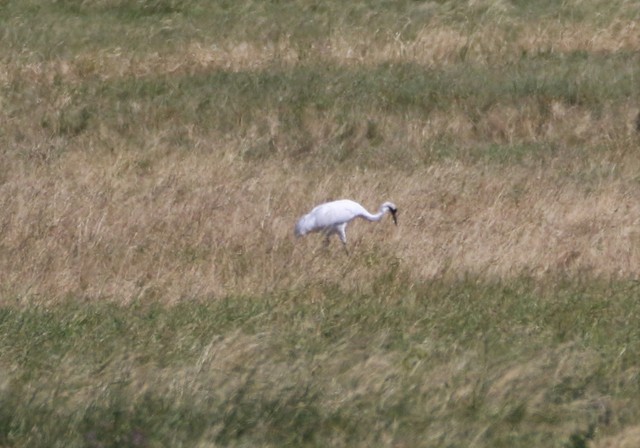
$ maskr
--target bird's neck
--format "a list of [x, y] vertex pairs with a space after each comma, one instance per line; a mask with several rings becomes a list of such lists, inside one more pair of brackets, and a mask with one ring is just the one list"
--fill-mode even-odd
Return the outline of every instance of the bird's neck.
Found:
[[380, 221], [386, 212], [386, 210], [385, 209], [381, 209], [378, 213], [374, 214], [372, 214], [368, 212], [363, 217], [368, 220], [371, 221], [375, 222]]

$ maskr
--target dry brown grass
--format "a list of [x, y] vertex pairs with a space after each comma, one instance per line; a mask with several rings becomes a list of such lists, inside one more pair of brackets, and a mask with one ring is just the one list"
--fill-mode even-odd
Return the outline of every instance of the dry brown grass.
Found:
[[[427, 2], [409, 6], [430, 19], [428, 28], [387, 31], [341, 27], [315, 40], [283, 33], [272, 39], [240, 38], [242, 31], [223, 39], [195, 33], [164, 51], [108, 46], [70, 53], [0, 50], [0, 244], [0, 307], [4, 313], [0, 393], [22, 405], [24, 393], [34, 398], [15, 416], [0, 412], [0, 445], [18, 430], [22, 441], [56, 430], [61, 414], [76, 418], [69, 430], [105, 431], [105, 441], [135, 434], [137, 422], [104, 429], [101, 420], [147, 412], [138, 423], [148, 433], [177, 438], [192, 430], [190, 416], [200, 418], [202, 445], [264, 438], [263, 447], [292, 434], [293, 418], [300, 418], [313, 440], [360, 446], [430, 446], [552, 439], [557, 447], [599, 442], [600, 447], [636, 446], [639, 432], [634, 419], [638, 377], [633, 281], [610, 285], [597, 279], [637, 280], [640, 269], [640, 195], [636, 96], [626, 99], [624, 81], [633, 78], [640, 37], [631, 1], [619, 15], [572, 21], [521, 18], [507, 1], [468, 1], [475, 24], [447, 19], [441, 23], [430, 15], [441, 6]], [[355, 222], [348, 228], [349, 256], [335, 239], [327, 249], [318, 234], [295, 240], [292, 229], [297, 218], [319, 202], [352, 197], [373, 211], [386, 199], [400, 206], [399, 224]], [[374, 94], [349, 111], [330, 95], [364, 92], [360, 86], [389, 87], [390, 94], [381, 100]], [[457, 75], [436, 105], [410, 102], [430, 82]], [[330, 66], [320, 84], [347, 79], [330, 93], [305, 91], [308, 70]], [[228, 117], [205, 101], [211, 79], [229, 88]], [[412, 90], [389, 85], [419, 75], [422, 68], [432, 75]], [[611, 66], [623, 72], [618, 79], [591, 95]], [[494, 82], [488, 95], [476, 94], [494, 76], [515, 86], [510, 92]], [[251, 96], [263, 93], [243, 84], [264, 83], [266, 93], [254, 110]], [[197, 113], [200, 106], [213, 118], [229, 124], [209, 123]], [[298, 82], [290, 96], [283, 83]], [[566, 62], [569, 72], [553, 69]]]
[[[301, 164], [287, 158], [292, 148], [274, 113], [267, 131], [251, 130], [246, 135], [196, 134], [185, 128], [194, 149], [186, 155], [175, 150], [161, 132], [141, 130], [142, 149], [110, 128], [102, 126], [73, 138], [53, 134], [36, 122], [4, 115], [5, 123], [12, 123], [10, 146], [2, 152], [0, 281], [3, 299], [57, 300], [71, 295], [128, 302], [138, 297], [153, 297], [166, 302], [195, 297], [261, 293], [298, 287], [310, 279], [339, 281], [347, 288], [366, 289], [393, 259], [416, 282], [436, 277], [472, 274], [498, 278], [531, 275], [588, 273], [595, 276], [635, 278], [640, 271], [637, 163], [634, 151], [639, 139], [632, 123], [639, 109], [630, 100], [594, 114], [588, 107], [554, 102], [550, 114], [543, 114], [534, 102], [493, 107], [473, 123], [464, 110], [435, 111], [426, 118], [373, 115], [383, 134], [402, 136], [391, 148], [366, 147], [366, 127], [357, 130], [352, 143], [369, 160], [377, 150], [375, 169], [347, 171]], [[311, 236], [295, 242], [291, 231], [296, 218], [318, 202], [343, 197], [353, 198], [374, 210], [382, 200], [393, 200], [400, 206], [400, 225], [355, 223], [348, 230], [353, 257], [346, 258], [336, 243], [325, 253], [318, 238]], [[478, 141], [500, 144], [543, 143], [559, 146], [609, 147], [609, 151], [582, 161], [580, 153], [569, 153], [537, 163], [532, 155], [525, 164], [473, 163]], [[97, 71], [107, 76], [127, 76], [167, 70], [171, 59], [150, 56], [137, 68], [130, 68], [117, 57], [95, 55]], [[424, 143], [447, 135], [469, 151], [469, 157], [421, 165]], [[82, 58], [69, 62], [55, 62], [56, 68], [21, 66], [13, 71], [43, 89], [52, 82], [58, 69], [63, 76], [81, 77], [74, 65]], [[321, 116], [311, 111], [301, 121], [315, 147], [340, 131], [331, 116]], [[263, 162], [244, 159], [244, 150], [260, 139], [276, 143], [276, 156]], [[48, 102], [38, 102], [32, 116], [54, 116], [70, 99], [63, 93]], [[387, 161], [403, 156], [410, 170], [386, 169]], [[243, 65], [228, 54], [220, 57], [232, 64]], [[187, 51], [183, 64], [190, 65], [193, 52]], [[404, 144], [410, 150], [396, 154]]]
[[[405, 172], [383, 169], [346, 171], [297, 164], [287, 159], [287, 140], [274, 113], [265, 135], [256, 130], [238, 138], [215, 134], [190, 136], [195, 151], [183, 155], [173, 150], [163, 135], [143, 130], [144, 150], [107, 127], [72, 138], [52, 135], [35, 122], [15, 122], [20, 137], [11, 149], [2, 153], [2, 239], [1, 264], [3, 296], [53, 301], [70, 295], [126, 301], [145, 295], [169, 302], [194, 297], [260, 293], [299, 286], [311, 275], [320, 280], [340, 280], [351, 288], [363, 289], [386, 268], [389, 259], [396, 259], [414, 282], [445, 275], [477, 274], [501, 278], [526, 274], [584, 273], [634, 279], [640, 267], [640, 255], [635, 247], [638, 240], [637, 165], [632, 148], [638, 143], [632, 120], [638, 109], [632, 102], [594, 114], [588, 108], [555, 102], [546, 116], [533, 103], [493, 108], [473, 124], [462, 110], [432, 113], [427, 120], [373, 115], [383, 133], [400, 133], [411, 150], [404, 155], [412, 166], [420, 166], [422, 142], [449, 135], [473, 154], [475, 142], [546, 142], [560, 146], [582, 142], [591, 147], [605, 145], [613, 149], [585, 163], [576, 152], [562, 155], [549, 162], [499, 165], [446, 160]], [[292, 228], [296, 218], [318, 202], [350, 196], [373, 210], [382, 200], [394, 200], [401, 209], [400, 226], [353, 224], [348, 232], [354, 255], [346, 259], [336, 244], [327, 253], [320, 250], [319, 237], [293, 241]], [[332, 118], [311, 113], [302, 120], [315, 146], [339, 132]], [[273, 160], [254, 162], [243, 159], [244, 149], [260, 138], [283, 144], [282, 153]], [[38, 104], [41, 115], [52, 115], [70, 99], [63, 94], [50, 103]], [[380, 168], [397, 156], [391, 149], [376, 155]], [[353, 145], [366, 144], [364, 128], [356, 132]]]
[[[297, 287], [313, 276], [319, 280], [338, 280], [348, 289], [364, 289], [387, 268], [388, 260], [396, 260], [414, 281], [467, 273], [498, 278], [529, 275], [588, 273], [595, 276], [635, 278], [640, 270], [638, 188], [633, 163], [623, 167], [602, 159], [590, 174], [561, 167], [488, 166], [446, 161], [412, 173], [358, 171], [347, 176], [318, 169], [311, 177], [302, 167], [273, 162], [246, 166], [229, 152], [214, 145], [211, 152], [185, 155], [158, 152], [118, 155], [72, 152], [45, 166], [15, 162], [2, 183], [2, 273], [3, 297], [58, 299], [71, 295], [127, 302], [139, 296], [150, 296], [168, 302], [192, 297], [252, 294]], [[294, 242], [292, 230], [296, 218], [318, 202], [345, 197], [356, 198], [372, 210], [383, 200], [392, 199], [400, 206], [400, 225], [353, 223], [348, 231], [353, 256], [346, 257], [337, 243], [324, 252], [319, 237], [310, 236]]]
[[597, 442], [594, 446], [598, 448], [631, 448], [640, 445], [640, 427], [636, 426], [628, 428], [618, 435], [607, 437]]
[[141, 53], [122, 48], [113, 48], [75, 54], [66, 59], [43, 60], [38, 54], [26, 52], [13, 56], [15, 63], [0, 66], [0, 82], [6, 83], [16, 79], [27, 79], [31, 82], [49, 84], [61, 79], [69, 83], [78, 83], [90, 76], [104, 80], [131, 77], [190, 74], [215, 70], [243, 71], [264, 69], [273, 66], [294, 66], [307, 61], [324, 62], [344, 65], [371, 66], [391, 62], [395, 63], [410, 62], [434, 68], [460, 62], [462, 54], [467, 62], [476, 63], [502, 64], [517, 61], [525, 54], [549, 53], [566, 54], [580, 51], [598, 54], [621, 52], [632, 52], [640, 50], [640, 31], [635, 20], [617, 19], [597, 27], [590, 23], [562, 23], [557, 21], [515, 22], [496, 29], [494, 22], [469, 30], [463, 27], [442, 24], [430, 25], [419, 31], [410, 39], [403, 39], [398, 34], [362, 32], [348, 32], [342, 30], [302, 48], [291, 36], [284, 35], [277, 39], [263, 42], [228, 40], [209, 43], [197, 40], [185, 43], [183, 47], [165, 52]]

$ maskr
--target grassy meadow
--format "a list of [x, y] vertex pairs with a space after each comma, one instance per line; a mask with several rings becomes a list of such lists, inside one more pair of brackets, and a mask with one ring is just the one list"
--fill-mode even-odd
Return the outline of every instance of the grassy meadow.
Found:
[[[0, 447], [376, 447], [637, 447], [640, 441], [640, 3], [629, 0], [438, 0], [272, 1], [244, 0], [0, 0]], [[348, 229], [349, 256], [336, 239], [326, 249], [319, 234], [295, 240], [292, 229], [297, 218], [322, 201], [350, 197], [374, 212], [383, 201], [395, 201], [400, 211], [396, 228], [387, 216], [381, 223], [354, 222]]]

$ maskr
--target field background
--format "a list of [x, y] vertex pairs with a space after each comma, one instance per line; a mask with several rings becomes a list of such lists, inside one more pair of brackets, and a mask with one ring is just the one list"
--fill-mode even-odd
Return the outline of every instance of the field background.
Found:
[[[0, 447], [318, 446], [461, 447], [638, 447], [640, 441], [640, 4], [632, 0], [315, 1], [203, 0], [0, 0]], [[318, 234], [294, 240], [294, 221], [320, 201], [351, 197], [373, 211], [386, 199], [399, 205], [399, 224], [356, 222], [348, 229], [350, 256], [336, 240], [325, 249]]]

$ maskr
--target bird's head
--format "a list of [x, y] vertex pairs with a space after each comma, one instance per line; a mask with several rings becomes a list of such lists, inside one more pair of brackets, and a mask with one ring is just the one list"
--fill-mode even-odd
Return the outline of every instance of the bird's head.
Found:
[[398, 210], [395, 204], [394, 204], [390, 202], [385, 202], [381, 207], [384, 211], [388, 211], [392, 216], [395, 225], [397, 225], [397, 216]]

